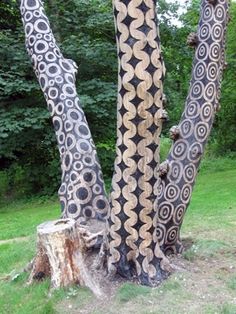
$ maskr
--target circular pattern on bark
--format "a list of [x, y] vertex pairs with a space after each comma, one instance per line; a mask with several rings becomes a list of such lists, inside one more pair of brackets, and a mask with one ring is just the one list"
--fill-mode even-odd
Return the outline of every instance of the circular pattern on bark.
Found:
[[183, 139], [176, 141], [176, 146], [175, 144], [172, 151], [172, 155], [173, 159], [179, 160], [183, 160], [185, 158], [188, 151], [188, 142], [185, 140], [181, 140]]
[[[75, 82], [76, 67], [73, 61], [64, 58], [56, 44], [42, 5], [41, 0], [21, 0], [21, 10], [25, 31], [27, 49], [31, 57], [36, 75], [38, 79], [46, 100], [50, 114], [51, 114], [61, 156], [62, 164], [62, 181], [59, 193], [64, 217], [68, 216], [81, 220], [91, 217], [100, 217], [104, 216], [108, 209], [108, 203], [105, 197], [104, 183], [101, 174], [101, 169], [98, 160], [95, 148], [87, 122], [76, 93]], [[101, 201], [94, 201], [97, 197]]]
[[175, 243], [178, 237], [178, 233], [179, 229], [177, 226], [173, 226], [169, 228], [166, 233], [166, 237], [165, 241], [166, 245], [169, 245]]
[[185, 182], [189, 183], [193, 183], [194, 180], [196, 175], [196, 166], [192, 163], [190, 163], [186, 165], [183, 171], [183, 177]]
[[182, 176], [183, 166], [181, 162], [179, 161], [172, 161], [170, 165], [170, 168], [167, 175], [168, 176], [168, 180], [175, 182], [176, 184], [181, 180]]
[[171, 219], [173, 214], [174, 208], [173, 204], [172, 204], [168, 202], [164, 202], [159, 205], [158, 216], [158, 221], [162, 223], [166, 223]]
[[186, 205], [182, 204], [179, 204], [176, 208], [174, 212], [173, 219], [174, 225], [175, 223], [178, 227], [180, 225], [184, 216], [186, 208]]
[[[181, 247], [178, 237], [178, 232], [182, 222], [184, 214], [189, 203], [199, 164], [208, 137], [212, 126], [215, 110], [218, 105], [220, 94], [220, 86], [224, 64], [225, 52], [225, 34], [228, 11], [228, 2], [224, 0], [219, 0], [213, 4], [207, 0], [203, 0], [201, 14], [197, 35], [197, 39], [193, 69], [189, 92], [186, 103], [184, 112], [179, 123], [179, 135], [174, 141], [167, 159], [169, 167], [167, 175], [162, 177], [162, 192], [158, 199], [159, 203], [165, 205], [161, 212], [164, 218], [163, 212], [167, 214], [167, 208], [174, 208], [172, 218], [167, 220], [159, 219], [158, 224], [158, 237], [164, 251], [169, 250], [174, 252]], [[160, 210], [157, 204], [157, 212]], [[161, 237], [164, 237], [164, 241]]]
[[192, 119], [196, 119], [199, 114], [199, 107], [198, 103], [194, 101], [190, 101], [187, 105], [185, 112], [186, 117]]
[[168, 184], [165, 189], [165, 198], [168, 202], [168, 200], [174, 202], [179, 196], [179, 187], [177, 185], [173, 184]]
[[193, 129], [194, 131], [194, 126], [193, 122], [189, 119], [185, 119], [185, 121], [184, 119], [180, 125], [181, 136], [184, 138], [187, 138], [192, 135]]

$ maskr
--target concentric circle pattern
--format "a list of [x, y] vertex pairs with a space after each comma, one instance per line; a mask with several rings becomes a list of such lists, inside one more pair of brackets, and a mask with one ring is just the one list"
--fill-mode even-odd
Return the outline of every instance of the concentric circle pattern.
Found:
[[72, 217], [81, 221], [91, 218], [103, 218], [106, 214], [108, 210], [108, 202], [105, 196], [104, 184], [101, 175], [101, 170], [94, 145], [88, 125], [77, 95], [75, 85], [76, 64], [71, 60], [65, 59], [62, 55], [56, 43], [42, 5], [41, 0], [21, 0], [21, 7], [22, 19], [25, 31], [27, 50], [31, 58], [34, 68], [35, 73], [39, 81], [41, 89], [44, 93], [50, 113], [52, 118], [60, 153], [62, 169], [62, 181], [59, 193], [63, 217]]
[[[109, 241], [110, 257], [108, 263], [110, 269], [114, 269], [124, 276], [130, 277], [135, 270], [142, 283], [147, 283], [152, 278], [158, 279], [159, 274], [160, 250], [154, 249], [157, 243], [153, 221], [155, 216], [154, 203], [158, 193], [162, 193], [158, 186], [157, 170], [159, 150], [159, 139], [161, 128], [160, 112], [162, 108], [162, 82], [164, 74], [164, 68], [160, 53], [160, 42], [156, 24], [155, 1], [151, 0], [135, 0], [127, 1], [115, 0], [114, 5], [119, 63], [119, 88], [118, 99], [117, 146], [114, 175], [112, 183], [110, 229]], [[162, 204], [161, 212], [163, 221], [172, 215], [173, 207]], [[169, 194], [177, 192], [170, 189]]]
[[[214, 4], [208, 0], [203, 0], [200, 20], [198, 30], [198, 42], [196, 47], [195, 56], [193, 63], [192, 77], [188, 96], [183, 114], [179, 125], [180, 133], [178, 139], [175, 140], [167, 158], [169, 165], [169, 171], [166, 176], [162, 178], [162, 192], [159, 196], [157, 203], [158, 218], [157, 235], [161, 248], [165, 252], [178, 252], [182, 248], [179, 236], [179, 232], [185, 212], [190, 200], [198, 168], [213, 122], [215, 112], [219, 102], [220, 94], [220, 88], [224, 63], [225, 47], [225, 35], [228, 13], [228, 4], [227, 0], [217, 0]], [[158, 202], [162, 206], [158, 208]], [[170, 218], [170, 212], [174, 212]]]

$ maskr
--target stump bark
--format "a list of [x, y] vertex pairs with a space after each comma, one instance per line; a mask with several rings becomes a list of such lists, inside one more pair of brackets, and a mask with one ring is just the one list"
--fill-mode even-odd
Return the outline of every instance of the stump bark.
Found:
[[85, 262], [86, 256], [89, 249], [95, 246], [102, 236], [102, 232], [92, 233], [84, 226], [79, 225], [74, 219], [61, 219], [54, 221], [50, 221], [43, 223], [37, 227], [37, 252], [29, 279], [29, 284], [36, 280], [42, 280], [47, 277], [51, 277], [51, 287], [54, 289], [75, 284], [88, 287], [97, 295], [101, 294], [98, 284], [92, 277], [90, 272]]

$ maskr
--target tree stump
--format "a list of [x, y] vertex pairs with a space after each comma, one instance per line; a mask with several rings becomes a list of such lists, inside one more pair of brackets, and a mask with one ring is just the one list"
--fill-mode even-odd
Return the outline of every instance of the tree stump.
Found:
[[97, 295], [101, 294], [98, 285], [92, 277], [85, 263], [86, 251], [94, 245], [99, 237], [101, 237], [101, 232], [94, 234], [87, 230], [86, 226], [82, 226], [76, 223], [76, 221], [72, 219], [62, 219], [54, 221], [50, 221], [43, 223], [37, 227], [37, 252], [29, 279], [29, 284], [36, 280], [42, 280], [46, 277], [51, 277], [51, 287], [54, 289], [75, 284], [88, 287]]

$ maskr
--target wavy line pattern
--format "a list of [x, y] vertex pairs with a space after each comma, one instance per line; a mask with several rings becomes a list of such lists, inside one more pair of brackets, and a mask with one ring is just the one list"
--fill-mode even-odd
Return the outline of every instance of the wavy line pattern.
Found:
[[119, 272], [122, 276], [131, 277], [136, 273], [142, 283], [150, 284], [152, 280], [160, 279], [161, 275], [159, 264], [162, 255], [159, 249], [154, 250], [158, 244], [155, 236], [154, 215], [155, 217], [154, 202], [157, 196], [157, 187], [159, 156], [159, 139], [162, 123], [160, 118], [162, 114], [162, 82], [164, 74], [164, 67], [160, 53], [160, 41], [156, 23], [155, 0], [115, 0], [114, 5], [119, 65], [119, 82], [118, 101], [117, 146], [114, 175], [112, 182], [110, 227], [109, 242], [110, 256], [108, 260], [108, 267], [110, 271]]

